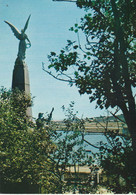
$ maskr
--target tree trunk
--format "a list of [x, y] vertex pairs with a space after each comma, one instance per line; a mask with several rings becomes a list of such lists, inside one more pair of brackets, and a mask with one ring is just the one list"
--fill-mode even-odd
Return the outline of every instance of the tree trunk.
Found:
[[[122, 87], [122, 91], [121, 93], [121, 89], [117, 84], [118, 78], [115, 77], [113, 80], [114, 81], [113, 84], [118, 98], [119, 95], [121, 97], [116, 101], [118, 101], [118, 105], [121, 109], [124, 115], [128, 128], [129, 131], [132, 138], [132, 145], [134, 153], [135, 159], [136, 157], [136, 107], [135, 102], [132, 91], [129, 72], [128, 67], [128, 63], [127, 58], [125, 54], [127, 50], [126, 45], [124, 38], [124, 33], [121, 24], [119, 16], [117, 7], [116, 2], [115, 0], [111, 0], [111, 3], [114, 17], [115, 23], [114, 22], [115, 28], [115, 35], [116, 39], [115, 43], [115, 55], [114, 59], [115, 65], [115, 70], [120, 67], [121, 64], [122, 68], [122, 76], [124, 80], [124, 90]], [[119, 57], [118, 55], [120, 52], [120, 63], [119, 65], [118, 58]], [[120, 47], [117, 46], [120, 45]], [[115, 78], [115, 82], [114, 80]], [[124, 97], [125, 95], [125, 99]], [[121, 102], [122, 100], [122, 104]]]

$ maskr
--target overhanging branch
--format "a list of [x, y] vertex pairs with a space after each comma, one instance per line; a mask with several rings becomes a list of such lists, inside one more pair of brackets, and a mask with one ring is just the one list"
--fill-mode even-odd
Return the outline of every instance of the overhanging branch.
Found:
[[54, 75], [50, 72], [45, 69], [44, 64], [45, 63], [42, 63], [42, 67], [43, 71], [44, 71], [57, 80], [65, 82], [72, 83], [72, 84], [75, 83], [75, 80], [71, 78], [71, 77], [67, 75], [62, 73], [62, 75], [67, 77], [68, 79], [59, 78], [60, 74], [59, 74], [56, 76]]

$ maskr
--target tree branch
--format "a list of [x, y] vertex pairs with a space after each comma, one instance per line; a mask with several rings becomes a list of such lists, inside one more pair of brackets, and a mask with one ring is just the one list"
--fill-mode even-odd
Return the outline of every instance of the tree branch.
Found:
[[124, 123], [125, 125], [126, 123], [126, 122], [120, 118], [115, 114], [110, 111], [111, 114], [118, 120]]
[[90, 145], [95, 148], [100, 149], [100, 147], [98, 147], [92, 144], [83, 138], [82, 140]]
[[57, 80], [70, 83], [75, 83], [75, 80], [70, 77], [69, 76], [62, 73], [61, 74], [69, 78], [70, 79], [65, 79], [59, 78], [57, 77], [61, 75], [58, 74], [57, 76], [54, 75], [50, 72], [45, 69], [44, 64], [45, 63], [42, 63], [42, 67], [43, 71], [44, 71]]

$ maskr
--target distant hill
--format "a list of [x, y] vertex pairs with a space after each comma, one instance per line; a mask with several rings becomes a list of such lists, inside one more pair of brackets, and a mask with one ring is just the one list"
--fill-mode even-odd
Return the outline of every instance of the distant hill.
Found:
[[[115, 116], [107, 116], [109, 117], [103, 116], [91, 118], [86, 118], [84, 122], [85, 122], [84, 124], [85, 128], [85, 132], [96, 133], [102, 133], [106, 131], [114, 131], [119, 130], [120, 135], [121, 134], [128, 135], [128, 131], [127, 126], [124, 119], [123, 114], [121, 114], [114, 117]], [[63, 130], [65, 127], [65, 122], [63, 121], [56, 121], [59, 125], [60, 128], [57, 130]], [[76, 122], [80, 119], [76, 118], [73, 122]]]
[[95, 120], [99, 122], [103, 122], [107, 120], [111, 122], [118, 122], [116, 121], [124, 122], [125, 124], [125, 120], [123, 114], [119, 114], [121, 115], [116, 115], [116, 117], [112, 116], [103, 116], [90, 118], [90, 120], [94, 120], [93, 121]]

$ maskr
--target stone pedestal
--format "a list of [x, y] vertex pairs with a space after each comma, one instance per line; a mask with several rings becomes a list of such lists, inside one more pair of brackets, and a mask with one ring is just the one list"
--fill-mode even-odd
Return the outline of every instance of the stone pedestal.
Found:
[[[17, 58], [15, 62], [15, 64], [13, 72], [12, 85], [12, 89], [18, 88], [20, 90], [25, 92], [27, 96], [28, 95], [31, 96], [30, 91], [30, 87], [29, 76], [27, 64], [26, 65], [25, 61], [23, 61], [18, 58]], [[26, 113], [29, 118], [32, 119], [32, 108], [30, 107], [29, 106]]]

